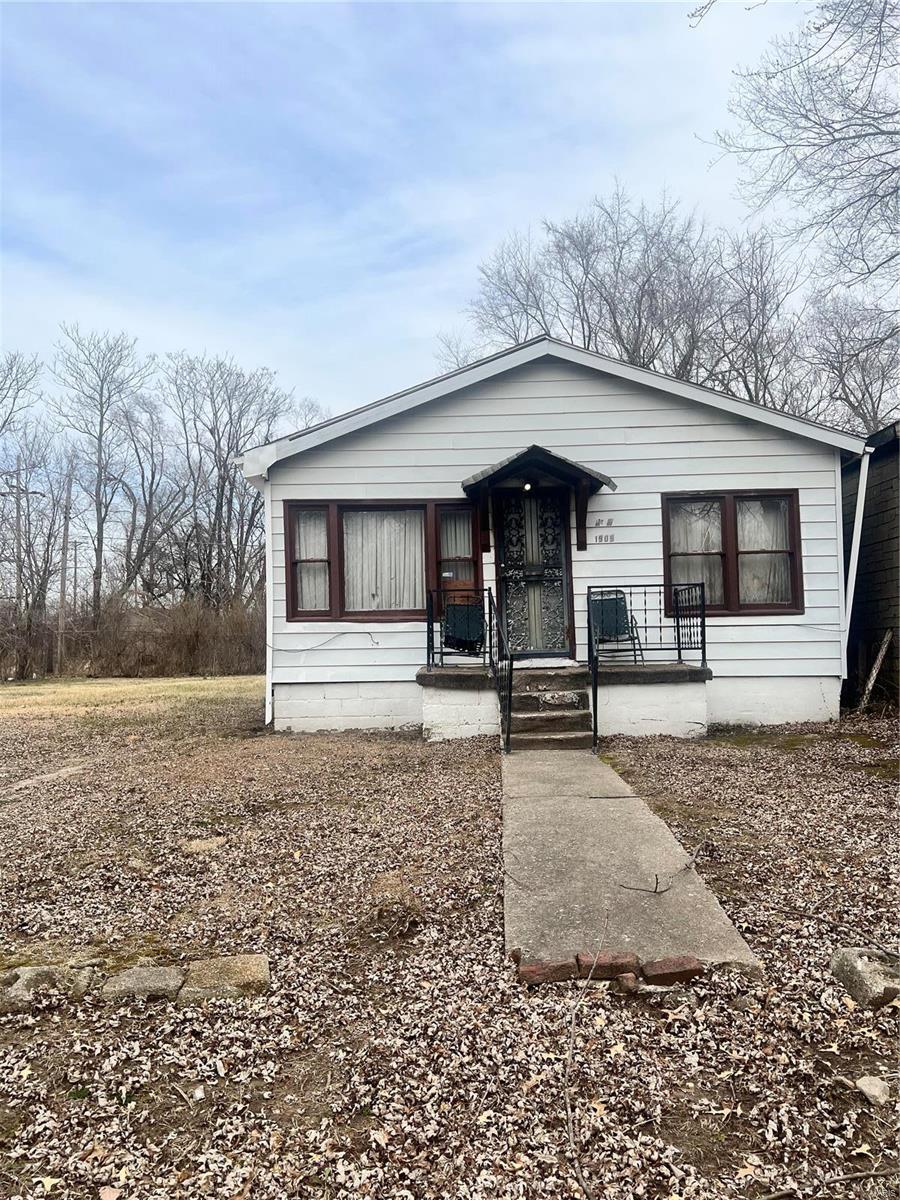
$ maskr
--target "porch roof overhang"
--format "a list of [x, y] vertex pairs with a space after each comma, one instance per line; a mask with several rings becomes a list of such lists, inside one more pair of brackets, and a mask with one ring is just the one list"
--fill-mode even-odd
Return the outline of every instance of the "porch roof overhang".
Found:
[[[575, 493], [577, 550], [585, 550], [587, 546], [586, 523], [588, 498], [603, 486], [615, 491], [617, 486], [612, 478], [534, 444], [492, 465], [483, 469], [462, 482], [462, 488], [466, 495], [480, 500], [485, 518], [488, 493], [492, 488], [502, 486], [506, 481], [533, 475], [545, 480], [549, 479], [558, 485], [572, 488]], [[487, 533], [488, 520], [482, 519], [482, 537]]]

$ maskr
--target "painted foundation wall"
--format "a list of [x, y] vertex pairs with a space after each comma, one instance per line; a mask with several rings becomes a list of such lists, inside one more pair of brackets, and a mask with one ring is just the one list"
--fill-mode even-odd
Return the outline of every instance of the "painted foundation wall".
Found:
[[336, 682], [325, 684], [276, 684], [274, 691], [274, 728], [279, 731], [309, 732], [351, 729], [392, 729], [421, 726], [422, 720], [422, 689], [416, 682], [396, 681], [391, 683], [354, 682]]
[[632, 736], [665, 735], [684, 738], [704, 736], [707, 731], [707, 683], [690, 683], [636, 684], [604, 686], [599, 690], [597, 707], [598, 729], [601, 736], [621, 735]]
[[422, 717], [423, 733], [427, 741], [438, 741], [484, 735], [499, 735], [499, 707], [496, 692], [492, 689], [462, 689], [427, 687], [422, 689]]
[[831, 676], [779, 678], [774, 677], [730, 679], [714, 678], [707, 684], [709, 724], [760, 725], [774, 725], [795, 722], [838, 720], [840, 712], [841, 679]]

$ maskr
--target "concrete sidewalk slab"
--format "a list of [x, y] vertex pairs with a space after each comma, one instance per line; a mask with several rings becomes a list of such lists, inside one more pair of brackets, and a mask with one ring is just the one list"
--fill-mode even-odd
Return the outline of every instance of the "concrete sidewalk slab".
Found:
[[551, 792], [560, 793], [560, 788], [564, 785], [566, 797], [621, 797], [634, 795], [632, 788], [607, 764], [586, 751], [559, 751], [521, 750], [503, 758], [503, 797], [538, 796]]
[[556, 751], [545, 755], [535, 751], [506, 756], [503, 763], [503, 828], [505, 937], [507, 952], [518, 948], [526, 958], [553, 960], [600, 948], [633, 953], [645, 961], [686, 954], [711, 964], [735, 964], [753, 973], [760, 969], [757, 959], [693, 867], [684, 869], [690, 857], [667, 827], [612, 769], [587, 751]]

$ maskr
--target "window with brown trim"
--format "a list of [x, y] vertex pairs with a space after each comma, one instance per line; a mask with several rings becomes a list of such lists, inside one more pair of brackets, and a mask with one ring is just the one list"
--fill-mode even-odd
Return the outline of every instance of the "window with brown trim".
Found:
[[794, 491], [767, 491], [669, 494], [662, 496], [664, 558], [667, 610], [671, 608], [671, 589], [674, 585], [704, 582], [707, 610], [710, 615], [798, 613], [803, 612], [803, 595], [798, 492]]
[[330, 567], [327, 508], [321, 507], [295, 507], [292, 512], [292, 518], [288, 530], [288, 563], [289, 573], [288, 590], [290, 607], [297, 613], [324, 614], [330, 612]]
[[287, 619], [292, 620], [340, 619], [357, 620], [388, 620], [425, 618], [427, 591], [439, 588], [476, 588], [481, 586], [481, 561], [477, 512], [471, 503], [452, 501], [411, 501], [301, 503], [288, 501], [284, 506], [287, 583]]

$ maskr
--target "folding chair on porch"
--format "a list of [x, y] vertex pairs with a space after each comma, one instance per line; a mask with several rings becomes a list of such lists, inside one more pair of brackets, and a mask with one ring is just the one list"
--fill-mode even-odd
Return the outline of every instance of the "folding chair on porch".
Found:
[[630, 645], [635, 665], [639, 655], [642, 666], [645, 660], [637, 623], [633, 615], [629, 611], [624, 589], [590, 589], [588, 597], [590, 629], [593, 642], [592, 653], [597, 654], [602, 643], [607, 649], [612, 643], [615, 650], [621, 642]]

